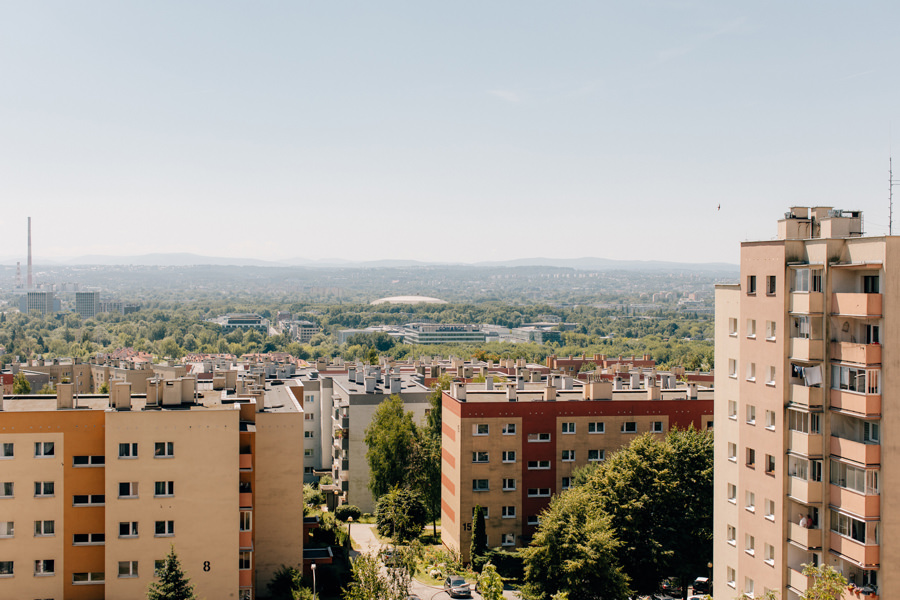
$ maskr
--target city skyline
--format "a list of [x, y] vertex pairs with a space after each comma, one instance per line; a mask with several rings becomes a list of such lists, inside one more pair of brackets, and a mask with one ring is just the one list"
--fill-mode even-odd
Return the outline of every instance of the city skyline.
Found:
[[5, 6], [0, 24], [0, 73], [7, 85], [0, 91], [3, 227], [0, 257], [26, 257], [26, 217], [33, 216], [34, 258], [172, 253], [279, 260], [295, 258], [362, 260], [395, 259], [463, 263], [531, 257], [624, 259], [738, 263], [736, 240], [774, 238], [771, 217], [791, 205], [819, 205], [865, 211], [868, 236], [888, 232], [888, 160], [900, 89], [890, 70], [900, 45], [891, 28], [900, 10], [890, 3], [780, 7], [648, 2], [609, 5], [516, 3], [409, 6], [396, 3], [329, 5], [281, 3], [250, 7], [233, 2], [153, 5], [27, 3]]

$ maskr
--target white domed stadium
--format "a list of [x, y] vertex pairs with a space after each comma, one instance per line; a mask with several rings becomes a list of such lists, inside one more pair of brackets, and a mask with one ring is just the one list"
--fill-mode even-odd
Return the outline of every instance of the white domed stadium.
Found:
[[416, 304], [420, 303], [433, 304], [447, 304], [447, 301], [432, 297], [415, 295], [411, 296], [398, 296], [381, 298], [370, 302], [371, 305], [384, 304]]

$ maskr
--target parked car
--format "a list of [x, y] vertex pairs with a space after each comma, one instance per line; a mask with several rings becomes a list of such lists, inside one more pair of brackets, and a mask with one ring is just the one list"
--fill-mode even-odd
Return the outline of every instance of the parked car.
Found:
[[661, 591], [669, 595], [677, 598], [682, 596], [682, 587], [678, 578], [671, 577], [667, 579], [662, 582], [661, 587]]
[[693, 592], [696, 594], [700, 594], [701, 593], [706, 594], [710, 594], [710, 588], [709, 579], [706, 577], [697, 577], [694, 581], [692, 585]]
[[450, 576], [445, 579], [443, 587], [451, 598], [471, 598], [471, 592], [469, 584], [462, 577], [456, 576]]

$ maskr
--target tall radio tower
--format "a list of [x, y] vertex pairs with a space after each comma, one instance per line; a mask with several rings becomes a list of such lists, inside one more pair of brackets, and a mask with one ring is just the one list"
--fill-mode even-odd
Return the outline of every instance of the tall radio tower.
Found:
[[32, 265], [32, 250], [31, 227], [31, 217], [28, 217], [28, 244], [27, 267], [27, 290], [33, 290]]

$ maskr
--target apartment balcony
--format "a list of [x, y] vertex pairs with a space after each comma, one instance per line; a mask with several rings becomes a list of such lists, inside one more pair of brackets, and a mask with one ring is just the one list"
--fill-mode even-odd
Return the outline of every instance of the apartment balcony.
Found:
[[838, 315], [855, 316], [870, 318], [877, 318], [882, 316], [882, 295], [873, 293], [834, 293], [832, 297], [832, 314]]
[[880, 547], [877, 545], [866, 545], [832, 531], [830, 534], [829, 542], [831, 550], [861, 565], [870, 566], [875, 566], [879, 565], [880, 559]]
[[252, 508], [253, 504], [253, 494], [250, 492], [239, 492], [239, 506], [242, 508]]
[[252, 531], [239, 531], [239, 545], [240, 549], [247, 550], [252, 549]]
[[797, 477], [788, 477], [788, 495], [793, 499], [803, 504], [817, 504], [822, 502], [822, 482], [812, 481], [801, 479]]
[[801, 570], [799, 570], [792, 568], [788, 568], [788, 586], [800, 594], [804, 593], [812, 586], [814, 582], [812, 578], [803, 575]]
[[242, 453], [239, 456], [239, 466], [240, 470], [245, 471], [252, 471], [252, 454], [246, 453], [248, 454]]
[[790, 312], [802, 314], [822, 314], [824, 311], [824, 294], [821, 292], [794, 292], [790, 294]]
[[819, 528], [813, 529], [802, 527], [799, 524], [791, 522], [789, 525], [788, 539], [793, 542], [807, 549], [816, 549], [822, 547], [822, 529]]
[[797, 431], [790, 430], [789, 433], [789, 449], [794, 452], [809, 457], [820, 457], [823, 453], [823, 436], [820, 434], [807, 434]]
[[820, 339], [796, 338], [790, 338], [790, 358], [796, 360], [808, 362], [813, 361], [821, 361], [824, 357], [824, 340]]
[[830, 405], [831, 409], [866, 417], [881, 417], [882, 399], [881, 394], [862, 394], [854, 392], [832, 389], [830, 392]]
[[836, 361], [854, 363], [868, 365], [880, 365], [882, 361], [882, 346], [879, 344], [862, 344], [843, 342], [831, 342], [831, 358]]
[[832, 484], [830, 487], [830, 496], [829, 500], [830, 504], [852, 513], [866, 518], [867, 519], [880, 518], [880, 495], [876, 494], [863, 494], [859, 492]]
[[791, 403], [811, 408], [822, 408], [823, 396], [823, 387], [810, 387], [798, 384], [791, 384]]
[[239, 587], [245, 588], [252, 587], [253, 583], [253, 570], [249, 569], [243, 569], [239, 571]]
[[878, 444], [868, 444], [847, 439], [831, 436], [830, 441], [830, 453], [854, 462], [867, 465], [879, 465], [881, 461], [881, 446]]

